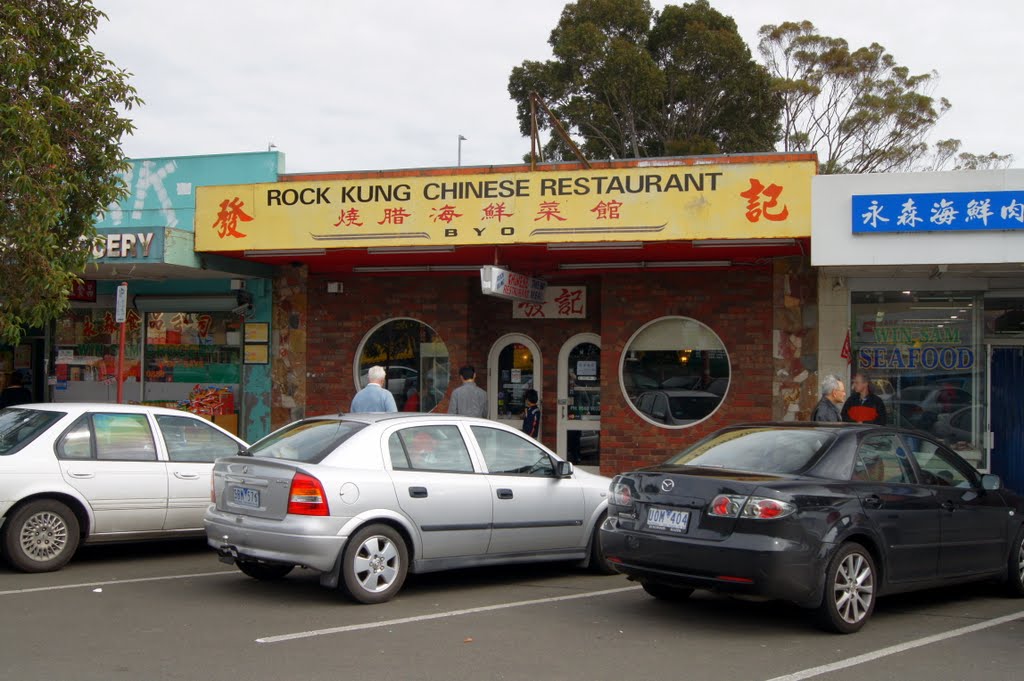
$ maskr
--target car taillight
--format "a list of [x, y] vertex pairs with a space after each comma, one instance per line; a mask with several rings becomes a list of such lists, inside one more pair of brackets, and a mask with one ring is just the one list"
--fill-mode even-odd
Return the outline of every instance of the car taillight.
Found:
[[795, 505], [769, 498], [751, 496], [744, 507], [741, 515], [745, 518], [762, 519], [774, 519], [783, 517], [789, 515], [795, 511]]
[[756, 496], [722, 495], [715, 496], [708, 508], [708, 515], [720, 517], [738, 517], [762, 520], [774, 519], [787, 516], [795, 512], [796, 508], [792, 503]]
[[618, 506], [623, 506], [627, 507], [632, 506], [633, 502], [631, 490], [629, 486], [623, 483], [612, 483], [612, 494], [611, 503]]
[[215, 477], [213, 472], [211, 469], [210, 488], [210, 500], [211, 504], [216, 502], [215, 488]]
[[329, 512], [325, 491], [319, 480], [303, 473], [296, 473], [291, 483], [287, 513], [292, 514], [314, 516], [328, 516]]
[[741, 496], [723, 494], [715, 497], [712, 501], [709, 507], [709, 515], [721, 517], [737, 517], [739, 514], [747, 497]]

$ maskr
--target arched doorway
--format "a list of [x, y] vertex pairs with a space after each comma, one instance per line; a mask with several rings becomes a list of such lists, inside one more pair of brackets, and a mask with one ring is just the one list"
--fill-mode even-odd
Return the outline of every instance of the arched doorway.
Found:
[[558, 361], [557, 426], [557, 453], [571, 462], [586, 466], [598, 466], [600, 449], [600, 414], [601, 392], [600, 337], [593, 333], [582, 333], [569, 338], [561, 348]]
[[535, 389], [542, 397], [542, 360], [539, 348], [533, 338], [520, 334], [508, 334], [498, 339], [491, 348], [488, 358], [487, 390], [489, 399], [489, 414], [491, 418], [514, 427], [521, 427], [525, 407], [524, 394], [527, 389]]

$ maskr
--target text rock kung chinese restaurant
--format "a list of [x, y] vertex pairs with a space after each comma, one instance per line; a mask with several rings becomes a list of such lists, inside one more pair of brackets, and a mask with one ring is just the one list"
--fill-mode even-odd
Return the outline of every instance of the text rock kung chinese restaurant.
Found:
[[284, 175], [272, 182], [200, 187], [196, 197], [196, 250], [280, 267], [273, 288], [273, 426], [307, 415], [345, 411], [374, 364], [387, 368], [387, 386], [402, 411], [445, 411], [461, 365], [472, 364], [489, 398], [489, 418], [520, 425], [526, 390], [537, 389], [542, 410], [540, 439], [570, 460], [608, 473], [658, 461], [720, 426], [738, 420], [807, 417], [816, 399], [816, 281], [809, 264], [810, 182], [817, 166], [813, 154], [670, 158], [576, 165], [474, 167]]

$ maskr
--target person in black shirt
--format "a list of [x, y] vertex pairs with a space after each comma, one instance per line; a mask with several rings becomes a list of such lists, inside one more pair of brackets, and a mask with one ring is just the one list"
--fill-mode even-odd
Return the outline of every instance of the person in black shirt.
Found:
[[887, 419], [886, 409], [883, 401], [871, 391], [870, 380], [866, 373], [856, 373], [851, 383], [852, 393], [843, 406], [841, 414], [843, 422], [871, 423], [881, 425], [886, 425]]
[[524, 412], [524, 417], [522, 430], [535, 439], [539, 436], [540, 416], [540, 411], [537, 405], [538, 399], [538, 392], [534, 389], [530, 389], [525, 392], [524, 397], [526, 408]]

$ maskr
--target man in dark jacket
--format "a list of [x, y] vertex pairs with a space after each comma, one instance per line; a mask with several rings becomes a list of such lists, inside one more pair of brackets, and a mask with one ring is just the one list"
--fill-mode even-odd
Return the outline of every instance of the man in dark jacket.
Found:
[[871, 392], [869, 377], [863, 373], [856, 373], [851, 384], [853, 392], [842, 408], [842, 421], [886, 425], [887, 417], [885, 405], [881, 398]]
[[842, 422], [840, 407], [844, 402], [846, 396], [844, 383], [838, 376], [828, 375], [823, 378], [821, 391], [822, 397], [812, 413], [812, 421], [821, 422]]

